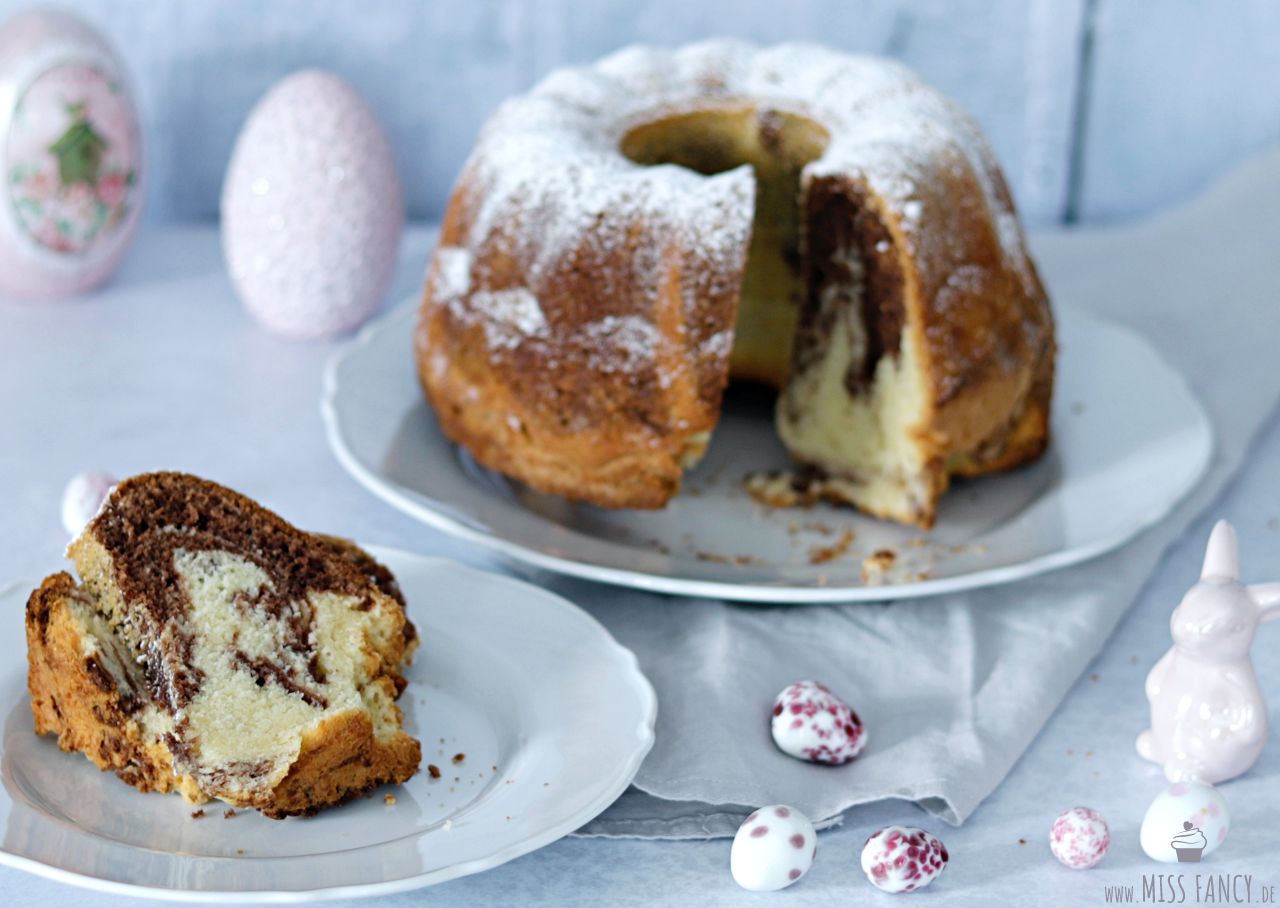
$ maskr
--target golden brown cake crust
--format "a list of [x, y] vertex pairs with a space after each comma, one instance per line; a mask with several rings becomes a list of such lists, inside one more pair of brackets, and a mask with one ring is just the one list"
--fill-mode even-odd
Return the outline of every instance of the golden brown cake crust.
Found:
[[36, 734], [57, 734], [59, 747], [66, 752], [81, 752], [100, 769], [114, 771], [122, 780], [142, 791], [170, 792], [178, 786], [164, 749], [146, 747], [137, 720], [138, 692], [120, 691], [112, 677], [93, 657], [84, 655], [82, 631], [70, 613], [68, 602], [81, 595], [72, 577], [64, 572], [50, 576], [28, 598], [25, 623], [28, 648], [28, 682]]
[[[417, 632], [404, 614], [404, 599], [392, 573], [365, 552], [346, 540], [300, 532], [245, 497], [198, 478], [168, 472], [137, 477], [119, 485], [107, 505], [73, 547], [78, 566], [88, 582], [82, 587], [66, 572], [50, 576], [29, 598], [26, 613], [30, 700], [37, 734], [56, 734], [62, 750], [83, 752], [93, 763], [142, 791], [178, 791], [195, 804], [214, 796], [239, 807], [253, 807], [272, 817], [307, 814], [351, 798], [381, 784], [404, 782], [418, 770], [421, 745], [400, 728], [402, 716], [393, 702], [406, 685], [399, 668], [417, 643]], [[368, 711], [346, 707], [326, 713], [304, 733], [296, 756], [273, 787], [230, 789], [175, 770], [175, 748], [181, 744], [171, 731], [161, 734], [147, 728], [147, 721], [173, 724], [174, 697], [191, 698], [170, 675], [190, 645], [179, 642], [163, 667], [155, 654], [172, 640], [173, 612], [184, 607], [180, 599], [159, 595], [146, 576], [162, 576], [161, 561], [146, 562], [173, 552], [152, 553], [142, 541], [157, 526], [196, 549], [207, 543], [197, 535], [219, 521], [255, 523], [243, 541], [261, 563], [273, 558], [273, 590], [304, 596], [311, 590], [346, 594], [357, 609], [379, 608], [386, 637], [360, 656], [369, 664], [370, 679], [362, 694], [388, 706], [380, 713], [393, 725], [376, 734]], [[149, 621], [161, 630], [140, 651], [152, 654], [139, 662], [137, 644], [112, 628], [123, 620], [138, 625]], [[126, 608], [119, 580], [134, 602]], [[193, 510], [185, 514], [180, 504], [184, 496]], [[269, 683], [284, 683], [274, 668]], [[222, 543], [235, 536], [222, 526]]]
[[708, 177], [672, 167], [642, 167], [623, 158], [618, 146], [628, 132], [679, 112], [753, 106], [764, 122], [774, 109], [800, 111], [831, 133], [826, 153], [804, 170], [803, 192], [842, 195], [879, 231], [873, 254], [894, 265], [903, 344], [911, 344], [928, 384], [926, 414], [917, 431], [928, 493], [911, 514], [883, 514], [929, 527], [950, 477], [1007, 469], [1037, 457], [1046, 447], [1055, 350], [1052, 316], [1004, 179], [985, 141], [969, 117], [897, 64], [809, 47], [759, 49], [730, 42], [710, 42], [670, 52], [641, 48], [624, 51], [590, 68], [556, 74], [522, 98], [507, 103], [486, 127], [450, 201], [427, 277], [415, 338], [418, 377], [445, 434], [482, 463], [540, 490], [609, 507], [661, 508], [676, 492], [691, 455], [698, 455], [718, 417], [751, 226], [753, 185], [745, 167]]

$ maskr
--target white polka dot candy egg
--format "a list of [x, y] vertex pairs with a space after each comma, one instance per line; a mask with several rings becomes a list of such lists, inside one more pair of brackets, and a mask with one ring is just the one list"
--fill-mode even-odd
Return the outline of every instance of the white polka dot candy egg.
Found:
[[866, 730], [857, 714], [825, 685], [812, 681], [800, 681], [791, 685], [777, 696], [772, 710], [771, 733], [776, 745], [786, 754], [810, 762], [838, 765], [854, 760], [865, 749], [867, 742]]
[[234, 286], [249, 312], [271, 331], [298, 338], [319, 338], [349, 331], [365, 320], [380, 304], [395, 265], [405, 209], [391, 147], [375, 115], [352, 87], [332, 73], [310, 70], [297, 73], [275, 85], [254, 108], [238, 137], [224, 183], [221, 208], [224, 252]]
[[873, 834], [864, 845], [861, 856], [861, 866], [869, 881], [880, 890], [891, 893], [909, 892], [922, 888], [937, 878], [949, 861], [949, 853], [941, 840], [921, 828], [896, 826], [885, 827]]
[[1154, 799], [1144, 816], [1140, 829], [1140, 843], [1144, 852], [1155, 861], [1197, 863], [1217, 849], [1226, 840], [1230, 827], [1230, 818], [1224, 798], [1214, 786], [1194, 781], [1182, 781], [1171, 784]]
[[1083, 807], [1075, 807], [1059, 815], [1052, 825], [1049, 838], [1050, 849], [1056, 858], [1064, 865], [1073, 869], [1087, 869], [1096, 866], [1106, 855], [1110, 846], [1110, 833], [1105, 819], [1094, 809]]
[[744, 821], [735, 835], [731, 848], [730, 867], [734, 880], [745, 889], [753, 891], [770, 891], [782, 889], [798, 881], [810, 869], [816, 852], [817, 838], [812, 822], [796, 809], [783, 805], [760, 807]]

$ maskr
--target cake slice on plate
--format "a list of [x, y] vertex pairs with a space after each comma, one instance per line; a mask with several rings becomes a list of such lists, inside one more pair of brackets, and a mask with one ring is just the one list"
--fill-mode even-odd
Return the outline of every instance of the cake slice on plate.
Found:
[[151, 473], [121, 482], [68, 551], [81, 580], [62, 572], [47, 578], [29, 599], [26, 615], [30, 690], [37, 734], [56, 733], [61, 749], [79, 752], [141, 791], [179, 791], [193, 804], [215, 798], [276, 817], [314, 812], [383, 784], [402, 782], [417, 772], [421, 745], [404, 731], [396, 699], [406, 683], [400, 673], [418, 640], [391, 572], [354, 545], [335, 538], [302, 532], [258, 504], [215, 483], [180, 473]]

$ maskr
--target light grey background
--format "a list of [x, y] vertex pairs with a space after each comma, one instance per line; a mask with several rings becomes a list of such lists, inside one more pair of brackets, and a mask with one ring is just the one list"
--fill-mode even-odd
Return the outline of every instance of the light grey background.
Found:
[[[994, 143], [1028, 222], [1103, 221], [1136, 215], [1188, 196], [1232, 163], [1280, 138], [1280, 4], [1259, 0], [955, 0], [454, 0], [62, 0], [101, 29], [119, 48], [135, 81], [145, 119], [152, 178], [147, 219], [154, 223], [214, 219], [225, 165], [237, 131], [254, 102], [275, 80], [301, 67], [322, 66], [345, 76], [365, 95], [387, 127], [395, 147], [413, 218], [436, 219], [480, 123], [504, 97], [523, 90], [555, 66], [586, 61], [635, 41], [674, 45], [707, 36], [732, 35], [767, 43], [792, 39], [822, 41], [842, 49], [899, 57], [974, 113]], [[28, 6], [21, 0], [0, 0], [0, 19]]]

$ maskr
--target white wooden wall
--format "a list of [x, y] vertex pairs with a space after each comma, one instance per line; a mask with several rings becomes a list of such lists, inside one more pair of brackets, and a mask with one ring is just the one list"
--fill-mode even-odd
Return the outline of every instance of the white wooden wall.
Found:
[[[635, 40], [669, 45], [723, 33], [767, 43], [791, 39], [821, 41], [849, 51], [880, 53], [901, 59], [974, 112], [994, 143], [1029, 222], [1114, 219], [1138, 214], [1190, 193], [1231, 163], [1280, 138], [1280, 3], [1257, 0], [905, 0], [433, 0], [61, 0], [101, 28], [121, 50], [133, 74], [145, 117], [152, 176], [148, 218], [157, 222], [212, 218], [233, 138], [249, 109], [273, 81], [300, 67], [323, 66], [348, 78], [370, 101], [393, 137], [413, 217], [437, 217], [480, 123], [503, 97], [522, 90], [554, 66], [586, 61]], [[0, 18], [26, 7], [20, 0], [0, 0]]]

